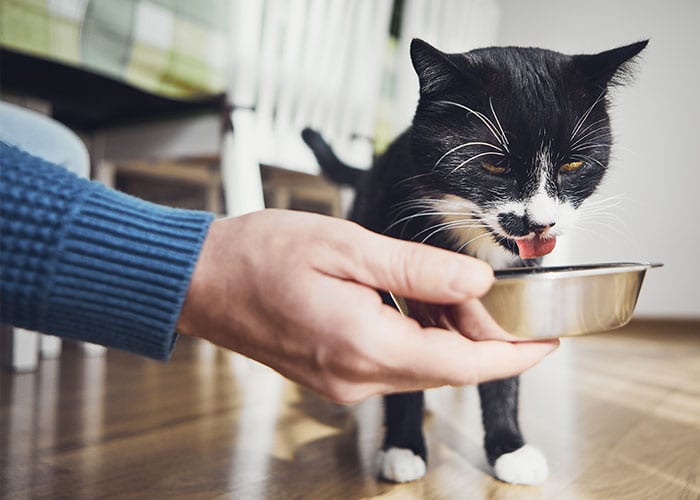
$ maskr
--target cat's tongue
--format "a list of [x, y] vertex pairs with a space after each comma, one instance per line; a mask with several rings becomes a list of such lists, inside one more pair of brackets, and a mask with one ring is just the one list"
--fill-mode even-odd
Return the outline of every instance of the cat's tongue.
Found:
[[556, 238], [554, 237], [543, 238], [536, 236], [532, 238], [522, 239], [515, 240], [519, 250], [519, 258], [526, 259], [540, 257], [549, 254], [554, 248], [556, 244]]

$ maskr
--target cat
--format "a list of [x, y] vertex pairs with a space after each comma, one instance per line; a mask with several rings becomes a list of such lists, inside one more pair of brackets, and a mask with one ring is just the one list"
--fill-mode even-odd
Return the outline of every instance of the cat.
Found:
[[[344, 165], [318, 133], [306, 128], [302, 134], [326, 174], [334, 181], [356, 187], [356, 198], [349, 218], [376, 232], [462, 252], [487, 261], [494, 269], [539, 265], [543, 256], [554, 250], [557, 237], [571, 230], [580, 206], [595, 192], [608, 168], [612, 138], [608, 112], [609, 88], [629, 82], [636, 56], [646, 47], [648, 40], [591, 55], [568, 55], [540, 48], [493, 47], [461, 53], [444, 53], [418, 38], [411, 41], [411, 59], [419, 80], [420, 96], [412, 125], [389, 146], [368, 171]], [[497, 478], [508, 483], [537, 484], [547, 479], [548, 467], [544, 454], [524, 440], [518, 421], [519, 378], [513, 378], [479, 384], [486, 457]], [[397, 482], [416, 480], [426, 474], [427, 454], [422, 428], [423, 392], [385, 395], [385, 437], [377, 458], [378, 473], [382, 479]], [[381, 292], [386, 304], [393, 304], [385, 292]]]

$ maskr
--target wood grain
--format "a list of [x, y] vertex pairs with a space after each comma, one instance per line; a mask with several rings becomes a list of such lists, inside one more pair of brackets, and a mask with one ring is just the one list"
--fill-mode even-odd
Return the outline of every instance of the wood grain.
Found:
[[689, 322], [638, 321], [615, 333], [566, 340], [557, 352], [523, 377], [521, 421], [527, 439], [544, 451], [550, 461], [551, 477], [540, 487], [509, 486], [493, 479], [483, 453], [478, 397], [474, 388], [445, 388], [429, 392], [426, 430], [431, 460], [426, 478], [413, 484], [393, 485], [374, 480], [372, 460], [381, 438], [381, 402], [377, 397], [349, 409], [322, 400], [261, 366], [200, 341], [180, 338], [171, 362], [165, 365], [113, 350], [104, 358], [86, 358], [69, 347], [59, 360], [44, 360], [38, 373], [0, 375], [0, 485], [2, 498], [223, 498], [320, 499], [351, 498], [588, 499], [700, 499], [700, 324]]

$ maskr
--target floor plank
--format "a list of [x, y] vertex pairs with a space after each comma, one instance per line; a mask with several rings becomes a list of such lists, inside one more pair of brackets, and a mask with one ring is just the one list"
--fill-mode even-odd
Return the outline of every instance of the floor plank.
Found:
[[691, 322], [638, 321], [615, 333], [566, 340], [555, 354], [522, 377], [521, 420], [527, 439], [544, 451], [550, 461], [551, 477], [540, 487], [509, 486], [493, 479], [483, 453], [478, 397], [474, 388], [445, 388], [429, 392], [425, 425], [431, 460], [426, 478], [413, 484], [393, 485], [374, 480], [372, 462], [381, 437], [381, 403], [377, 397], [351, 408], [331, 404], [288, 382], [266, 368], [197, 340], [180, 339], [171, 362], [165, 365], [113, 350], [104, 358], [86, 358], [69, 348], [59, 360], [45, 360], [36, 374], [0, 375], [0, 497], [5, 498], [192, 498], [196, 499], [257, 498], [362, 498], [611, 499], [700, 499], [700, 324]]

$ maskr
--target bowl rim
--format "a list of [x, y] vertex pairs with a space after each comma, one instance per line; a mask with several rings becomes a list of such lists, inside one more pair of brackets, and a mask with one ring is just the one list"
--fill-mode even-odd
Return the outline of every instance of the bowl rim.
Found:
[[602, 275], [631, 272], [636, 272], [645, 271], [652, 268], [663, 267], [662, 263], [638, 262], [615, 262], [611, 263], [601, 263], [563, 266], [550, 266], [538, 267], [532, 266], [511, 268], [493, 271], [497, 281], [516, 280], [522, 280], [545, 279], [549, 280]]

